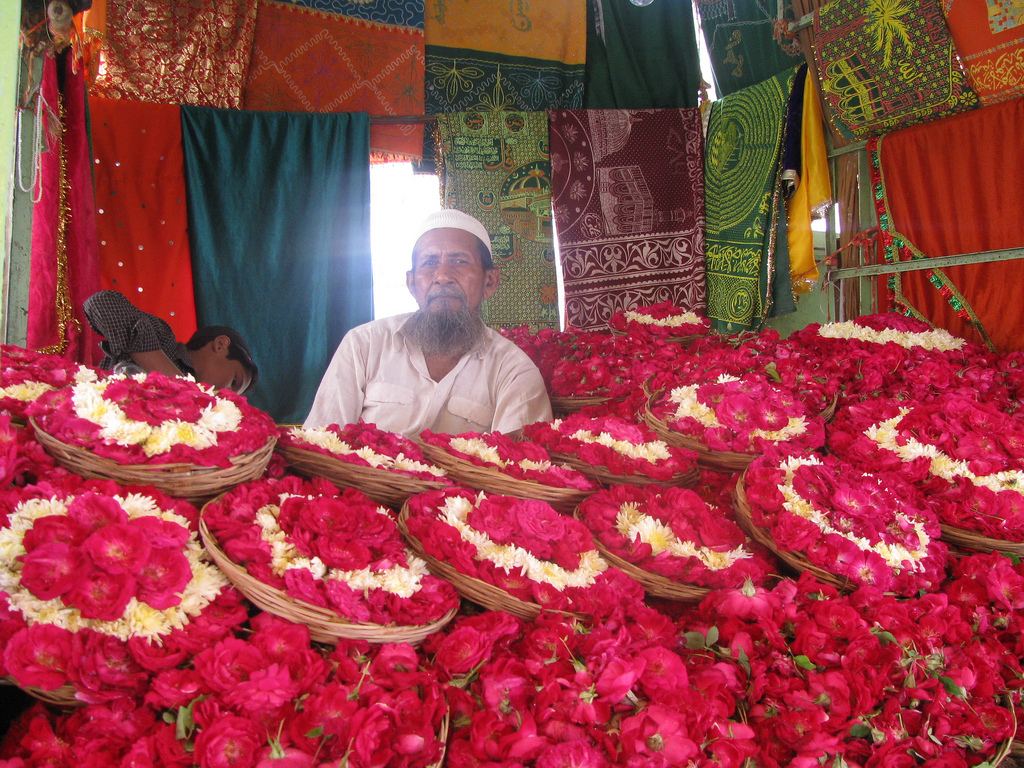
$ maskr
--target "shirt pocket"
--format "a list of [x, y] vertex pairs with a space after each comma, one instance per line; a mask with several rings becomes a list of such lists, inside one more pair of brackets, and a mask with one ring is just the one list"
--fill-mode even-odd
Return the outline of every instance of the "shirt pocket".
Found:
[[413, 390], [397, 384], [386, 382], [372, 382], [367, 385], [365, 393], [365, 399], [366, 403], [382, 404], [405, 405], [411, 404], [413, 399]]
[[489, 431], [493, 419], [494, 411], [489, 403], [480, 403], [460, 396], [451, 396], [448, 401], [447, 408], [453, 415], [479, 426], [481, 431]]

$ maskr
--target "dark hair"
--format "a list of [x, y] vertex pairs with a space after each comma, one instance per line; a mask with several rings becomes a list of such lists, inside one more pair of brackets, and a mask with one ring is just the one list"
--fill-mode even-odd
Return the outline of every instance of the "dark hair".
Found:
[[[477, 236], [467, 230], [461, 230], [465, 231], [472, 236], [476, 245], [480, 258], [482, 269], [486, 271], [493, 269], [494, 265], [491, 253], [486, 244]], [[413, 262], [412, 267], [415, 272], [415, 261], [416, 247], [414, 246], [412, 254], [413, 258]]]
[[230, 343], [226, 355], [227, 359], [240, 361], [251, 375], [251, 380], [245, 392], [251, 392], [255, 387], [258, 380], [259, 372], [246, 343], [241, 335], [235, 329], [225, 326], [207, 326], [196, 331], [185, 345], [188, 350], [198, 350], [220, 336], [228, 336]]

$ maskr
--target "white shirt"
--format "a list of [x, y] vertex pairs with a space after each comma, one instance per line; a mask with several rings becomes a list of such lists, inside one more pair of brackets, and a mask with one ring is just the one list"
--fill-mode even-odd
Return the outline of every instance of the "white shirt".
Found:
[[524, 352], [491, 328], [439, 383], [430, 378], [422, 349], [405, 335], [402, 328], [410, 315], [406, 314], [363, 324], [346, 333], [322, 379], [304, 427], [321, 428], [330, 424], [344, 425], [361, 419], [382, 429], [414, 436], [426, 429], [441, 433], [456, 434], [470, 431], [510, 433], [529, 423], [552, 419], [550, 403], [540, 372]]

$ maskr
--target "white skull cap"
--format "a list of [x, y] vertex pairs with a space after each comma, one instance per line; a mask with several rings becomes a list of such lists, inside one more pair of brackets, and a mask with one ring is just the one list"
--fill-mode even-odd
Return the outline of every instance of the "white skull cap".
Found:
[[414, 242], [419, 240], [422, 235], [429, 231], [442, 228], [451, 228], [463, 230], [474, 235], [482, 241], [486, 247], [489, 254], [493, 255], [489, 233], [481, 222], [472, 216], [456, 209], [446, 209], [432, 214], [423, 221], [416, 232]]

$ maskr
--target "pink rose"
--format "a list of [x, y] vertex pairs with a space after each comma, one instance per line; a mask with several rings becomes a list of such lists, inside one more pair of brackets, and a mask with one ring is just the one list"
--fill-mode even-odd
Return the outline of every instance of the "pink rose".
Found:
[[151, 544], [143, 531], [126, 523], [108, 525], [93, 532], [83, 543], [83, 549], [89, 554], [96, 566], [109, 573], [116, 574], [132, 574], [138, 571], [148, 559], [151, 551]]
[[128, 522], [128, 515], [118, 502], [110, 496], [88, 491], [74, 498], [68, 506], [68, 516], [88, 531], [94, 531], [109, 525]]
[[223, 715], [199, 731], [195, 741], [194, 758], [201, 768], [251, 768], [255, 765], [258, 751], [266, 738], [263, 728], [252, 720], [232, 715]]
[[21, 577], [21, 584], [40, 600], [52, 600], [69, 592], [76, 584], [88, 567], [88, 560], [80, 550], [62, 542], [53, 542], [40, 545], [22, 557], [23, 566]]
[[81, 643], [77, 637], [68, 631], [50, 624], [36, 623], [20, 631], [8, 640], [3, 650], [4, 663], [8, 672], [21, 685], [52, 691], [69, 682], [73, 660], [80, 651]]
[[136, 590], [136, 579], [126, 574], [113, 574], [95, 569], [88, 573], [81, 574], [79, 579], [64, 596], [64, 602], [69, 606], [78, 608], [84, 618], [114, 621], [120, 619]]

